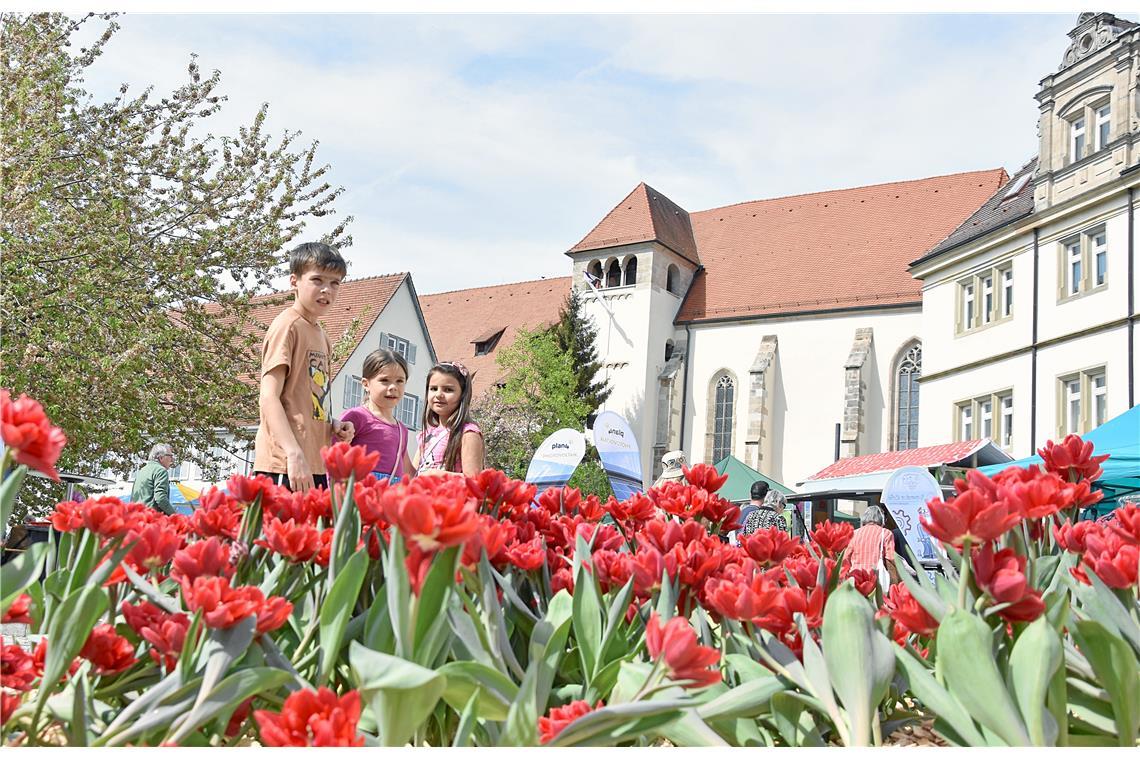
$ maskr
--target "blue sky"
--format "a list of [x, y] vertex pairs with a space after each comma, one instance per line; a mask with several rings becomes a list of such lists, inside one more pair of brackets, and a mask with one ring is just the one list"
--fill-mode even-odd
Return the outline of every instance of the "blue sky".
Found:
[[189, 55], [196, 51], [202, 71], [220, 70], [228, 102], [210, 128], [215, 134], [234, 131], [268, 101], [271, 130], [301, 130], [306, 139], [320, 140], [319, 158], [332, 165], [331, 180], [347, 188], [337, 209], [353, 216], [350, 277], [410, 270], [420, 294], [569, 273], [565, 252], [642, 179], [690, 211], [762, 198], [1002, 166], [1012, 171], [1035, 153], [1038, 80], [1058, 68], [1076, 13], [1042, 15], [541, 15], [129, 15], [88, 79], [91, 89], [109, 94], [122, 82], [168, 91], [184, 80]]

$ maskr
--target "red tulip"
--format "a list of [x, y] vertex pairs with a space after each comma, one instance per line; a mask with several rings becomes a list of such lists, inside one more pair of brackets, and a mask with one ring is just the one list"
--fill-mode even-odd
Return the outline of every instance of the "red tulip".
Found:
[[183, 544], [183, 537], [161, 524], [149, 524], [139, 530], [133, 530], [127, 535], [126, 543], [135, 543], [128, 556], [133, 565], [145, 572], [154, 570], [167, 564]]
[[1135, 546], [1140, 544], [1140, 506], [1132, 504], [1117, 508], [1114, 512], [1112, 520], [1107, 523], [1108, 527], [1125, 542]]
[[79, 653], [81, 657], [91, 662], [97, 675], [112, 675], [123, 671], [135, 664], [138, 660], [134, 655], [134, 649], [129, 640], [117, 633], [112, 624], [99, 624], [93, 629]]
[[878, 585], [878, 576], [876, 571], [868, 568], [852, 568], [849, 563], [845, 563], [841, 572], [841, 579], [850, 579], [853, 581], [857, 591], [862, 595], [869, 598], [874, 592]]
[[358, 481], [363, 479], [377, 467], [380, 457], [380, 451], [368, 452], [364, 446], [355, 446], [342, 441], [322, 448], [321, 453], [330, 482], [345, 481], [352, 477]]
[[547, 715], [538, 719], [539, 738], [541, 744], [547, 744], [557, 737], [565, 728], [578, 718], [603, 707], [604, 703], [600, 699], [593, 708], [584, 700], [576, 700], [565, 706], [552, 708]]
[[708, 686], [721, 680], [722, 675], [719, 669], [708, 670], [720, 661], [720, 652], [713, 648], [699, 645], [696, 634], [684, 618], [674, 616], [662, 628], [658, 614], [654, 612], [647, 624], [645, 636], [647, 651], [652, 659], [665, 661], [670, 677], [679, 681], [691, 681], [685, 686], [692, 688]]
[[217, 489], [212, 489], [201, 495], [199, 508], [195, 510], [191, 518], [192, 530], [203, 538], [213, 536], [236, 539], [244, 513], [244, 507], [237, 499]]
[[7, 723], [21, 703], [22, 699], [21, 694], [11, 693], [4, 691], [0, 691], [0, 726]]
[[1094, 481], [1099, 478], [1103, 471], [1100, 465], [1109, 455], [1093, 456], [1093, 443], [1082, 440], [1080, 436], [1070, 433], [1059, 445], [1050, 440], [1037, 453], [1042, 457], [1046, 469], [1058, 475], [1063, 479], [1073, 483], [1083, 480]]
[[1026, 559], [1020, 556], [1010, 547], [994, 552], [991, 544], [987, 543], [973, 553], [972, 563], [978, 585], [997, 603], [1009, 605], [996, 613], [1008, 622], [1029, 622], [1040, 616], [1044, 609], [1041, 593], [1030, 586], [1025, 575]]
[[83, 516], [78, 503], [73, 501], [59, 502], [49, 519], [57, 532], [71, 532], [84, 527]]
[[644, 523], [654, 519], [658, 513], [658, 509], [652, 500], [643, 494], [637, 493], [625, 500], [620, 502], [611, 496], [602, 508], [616, 520], [623, 522]]
[[30, 616], [31, 599], [30, 595], [22, 592], [13, 602], [3, 616], [1, 623], [16, 623], [31, 624], [34, 622]]
[[705, 587], [708, 606], [716, 612], [726, 618], [743, 621], [751, 621], [765, 615], [779, 602], [780, 589], [765, 576], [757, 573], [748, 582], [743, 579], [710, 578]]
[[477, 477], [465, 479], [469, 494], [481, 505], [487, 514], [516, 515], [530, 507], [537, 489], [535, 485], [511, 479], [499, 470], [485, 469]]
[[283, 597], [272, 596], [266, 599], [257, 615], [256, 634], [261, 635], [278, 629], [286, 623], [293, 610], [294, 605]]
[[183, 595], [188, 609], [192, 612], [201, 609], [204, 613], [203, 620], [208, 627], [221, 629], [230, 628], [249, 616], [259, 614], [264, 603], [264, 594], [258, 588], [250, 586], [231, 587], [228, 578], [213, 576], [202, 576], [193, 580], [191, 584], [183, 586]]
[[939, 623], [911, 594], [908, 588], [902, 583], [895, 583], [884, 597], [883, 611], [907, 632], [923, 637], [933, 636], [938, 627]]
[[1086, 548], [1086, 540], [1089, 533], [1100, 533], [1101, 527], [1094, 521], [1081, 521], [1076, 523], [1063, 523], [1062, 525], [1053, 527], [1053, 534], [1058, 544], [1066, 550], [1075, 553], [1083, 553]]
[[189, 617], [185, 613], [167, 614], [164, 619], [139, 631], [142, 638], [153, 646], [149, 654], [156, 664], [164, 667], [167, 672], [172, 671], [176, 666], [183, 647], [190, 623]]
[[850, 523], [825, 520], [817, 525], [812, 533], [812, 538], [818, 547], [829, 556], [834, 556], [846, 549], [850, 542], [854, 533], [854, 528]]
[[1089, 532], [1086, 539], [1086, 550], [1082, 558], [1082, 565], [1072, 570], [1073, 575], [1085, 583], [1090, 582], [1083, 568], [1090, 568], [1108, 587], [1124, 589], [1137, 585], [1140, 566], [1140, 548], [1135, 544], [1127, 543], [1121, 535], [1111, 530], [1102, 530], [1098, 532]]
[[176, 552], [172, 561], [171, 576], [186, 587], [199, 577], [218, 576], [231, 577], [235, 569], [231, 560], [231, 547], [216, 536], [205, 540], [197, 541]]
[[[261, 505], [263, 510], [272, 512], [277, 502], [282, 501], [289, 501], [290, 492], [286, 489], [279, 487], [266, 475], [250, 475], [234, 474], [228, 479], [225, 489], [229, 496], [242, 504], [251, 504], [261, 495]], [[218, 489], [219, 494], [223, 493]]]
[[765, 566], [779, 563], [801, 551], [800, 545], [785, 532], [776, 527], [759, 530], [741, 537], [741, 546], [750, 557], [760, 564]]
[[31, 689], [35, 682], [42, 673], [42, 665], [38, 666], [33, 655], [27, 652], [17, 644], [10, 644], [0, 647], [0, 686], [22, 692]]
[[345, 746], [362, 746], [365, 739], [356, 732], [361, 710], [360, 694], [354, 689], [339, 697], [328, 687], [321, 687], [317, 690], [305, 689], [294, 692], [287, 697], [279, 713], [268, 710], [256, 710], [253, 715], [260, 729], [262, 742], [267, 746], [307, 746], [322, 747]]
[[507, 546], [515, 543], [518, 531], [514, 523], [509, 520], [501, 521], [488, 515], [480, 514], [479, 519], [480, 527], [471, 537], [464, 546], [461, 563], [468, 568], [477, 565], [482, 554], [486, 552], [489, 561], [493, 566], [500, 567], [508, 561], [505, 551]]
[[385, 516], [390, 523], [396, 526], [410, 543], [414, 543], [427, 552], [462, 544], [478, 529], [479, 524], [474, 500], [469, 498], [465, 487], [458, 491], [441, 486], [433, 495], [411, 493], [401, 487], [388, 487], [381, 497]]
[[61, 429], [51, 423], [39, 402], [23, 394], [13, 402], [8, 389], [0, 389], [0, 435], [6, 447], [12, 451], [16, 462], [38, 471], [58, 482], [59, 478], [55, 465], [66, 442], [66, 437]]
[[545, 543], [541, 536], [536, 536], [531, 541], [517, 543], [507, 549], [506, 554], [511, 564], [524, 571], [534, 571], [541, 567], [545, 559]]
[[720, 475], [715, 468], [709, 464], [695, 464], [692, 468], [682, 465], [682, 472], [689, 483], [710, 493], [716, 493], [728, 480], [728, 474]]
[[256, 544], [265, 547], [295, 563], [306, 562], [314, 558], [320, 548], [320, 530], [313, 525], [302, 523], [298, 524], [292, 518], [284, 522], [276, 517], [268, 517], [264, 522], [264, 538], [255, 540]]
[[86, 500], [80, 504], [78, 508], [82, 516], [85, 528], [106, 538], [113, 538], [126, 535], [128, 528], [128, 513], [127, 506], [117, 497], [105, 496]]
[[[930, 535], [946, 543], [960, 548], [967, 539], [974, 545], [997, 539], [1021, 520], [1022, 516], [1016, 508], [1011, 509], [1003, 498], [993, 498], [988, 490], [969, 488], [946, 502], [936, 498], [928, 503], [930, 519], [920, 515], [920, 522]], [[974, 475], [977, 471], [971, 471], [970, 476]]]
[[224, 732], [225, 738], [232, 738], [237, 736], [252, 710], [253, 696], [241, 702], [231, 715]]

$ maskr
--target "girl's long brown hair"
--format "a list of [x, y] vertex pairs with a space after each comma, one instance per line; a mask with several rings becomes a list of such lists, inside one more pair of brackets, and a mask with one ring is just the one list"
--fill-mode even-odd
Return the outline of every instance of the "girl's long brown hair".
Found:
[[[432, 376], [437, 373], [446, 374], [457, 381], [461, 392], [459, 404], [448, 423], [449, 439], [444, 455], [444, 466], [447, 471], [453, 471], [461, 452], [463, 428], [471, 421], [470, 412], [472, 397], [472, 383], [475, 373], [470, 371], [466, 378], [453, 363], [446, 362], [436, 363], [429, 371], [425, 391], [424, 399], [423, 430], [442, 424], [435, 412], [431, 410], [428, 401], [428, 390], [432, 382]], [[426, 433], [421, 440], [420, 447], [419, 461], [422, 465], [427, 438]]]

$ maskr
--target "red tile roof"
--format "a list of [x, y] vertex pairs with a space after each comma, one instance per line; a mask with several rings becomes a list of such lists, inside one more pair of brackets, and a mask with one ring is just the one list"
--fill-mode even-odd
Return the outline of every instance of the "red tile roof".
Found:
[[[405, 279], [409, 277], [409, 273], [396, 273], [365, 278], [345, 280], [342, 284], [335, 304], [321, 321], [333, 346], [343, 336], [356, 318], [361, 320], [355, 335], [357, 343], [363, 338]], [[287, 298], [284, 303], [255, 306], [251, 311], [251, 317], [262, 335], [274, 318], [292, 304], [292, 298]], [[288, 292], [280, 292], [254, 298], [256, 304], [280, 298]], [[333, 364], [331, 377], [335, 377], [348, 357], [348, 353]]]
[[689, 213], [660, 193], [642, 182], [608, 214], [578, 243], [566, 253], [571, 253], [612, 247], [626, 244], [653, 241], [659, 242], [695, 264], [700, 264]]
[[954, 463], [967, 458], [986, 445], [990, 439], [979, 439], [927, 447], [870, 454], [841, 459], [826, 467], [808, 478], [804, 482], [824, 479], [848, 477], [892, 470], [905, 466], [915, 466], [926, 467]]
[[[1008, 178], [1003, 168], [756, 201], [691, 213], [682, 221], [683, 209], [642, 183], [569, 252], [576, 252], [656, 239], [705, 266], [695, 279], [677, 317], [677, 322], [823, 310], [845, 307], [919, 303], [922, 284], [909, 275], [907, 266], [971, 216]], [[691, 258], [685, 251], [684, 221], [690, 225], [696, 248]]]
[[[519, 329], [550, 325], [557, 321], [560, 308], [571, 287], [571, 277], [563, 277], [513, 283], [420, 296], [420, 305], [429, 329], [437, 355], [441, 361], [459, 361], [477, 373], [473, 390], [477, 397], [502, 378], [502, 373], [495, 360], [503, 349], [512, 345]], [[490, 353], [475, 357], [474, 340], [486, 338], [489, 332], [503, 329], [503, 334]]]

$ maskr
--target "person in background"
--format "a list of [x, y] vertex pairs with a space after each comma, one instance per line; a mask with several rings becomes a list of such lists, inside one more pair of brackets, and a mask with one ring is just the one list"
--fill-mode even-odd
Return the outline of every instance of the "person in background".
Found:
[[429, 370], [425, 396], [426, 400], [423, 417], [423, 429], [419, 432], [417, 451], [412, 463], [418, 474], [449, 472], [475, 478], [484, 468], [484, 443], [481, 428], [471, 419], [470, 412], [474, 374], [459, 362], [439, 362]]
[[867, 569], [879, 572], [882, 567], [888, 578], [879, 577], [881, 586], [889, 579], [890, 584], [898, 582], [899, 578], [894, 564], [895, 550], [895, 542], [891, 532], [884, 527], [885, 519], [884, 510], [876, 505], [869, 505], [860, 516], [861, 527], [856, 530], [846, 551], [853, 569]]
[[762, 529], [777, 527], [786, 533], [788, 529], [787, 523], [780, 512], [786, 502], [779, 492], [770, 490], [769, 484], [763, 480], [753, 481], [750, 490], [750, 502], [742, 508], [738, 521], [742, 527], [729, 537], [731, 543], [738, 544], [740, 536], [750, 534]]
[[319, 321], [332, 309], [347, 271], [347, 264], [336, 249], [324, 243], [304, 243], [290, 252], [290, 285], [295, 295], [293, 303], [274, 318], [267, 330], [262, 346], [259, 403], [260, 421], [255, 440], [254, 473], [268, 476], [277, 484], [302, 494], [315, 486], [328, 487], [325, 466], [320, 451], [335, 437], [349, 443], [356, 433], [352, 423], [337, 420], [331, 417], [331, 343]]
[[403, 356], [390, 350], [381, 349], [372, 352], [363, 360], [362, 381], [365, 396], [363, 405], [346, 410], [341, 417], [342, 421], [352, 423], [356, 432], [351, 444], [364, 446], [369, 453], [376, 452], [380, 455], [374, 475], [392, 482], [397, 481], [406, 473], [412, 473], [411, 460], [408, 454], [408, 428], [394, 416], [404, 394], [408, 373], [408, 366]]
[[170, 485], [169, 470], [174, 464], [174, 454], [171, 444], [159, 443], [151, 447], [147, 461], [136, 474], [132, 485], [131, 501], [144, 504], [168, 515], [174, 514], [175, 511], [170, 502]]
[[680, 450], [676, 450], [668, 452], [662, 456], [661, 463], [663, 468], [661, 474], [653, 486], [658, 487], [667, 482], [682, 482], [686, 479], [682, 468], [686, 463], [686, 458], [684, 452]]

